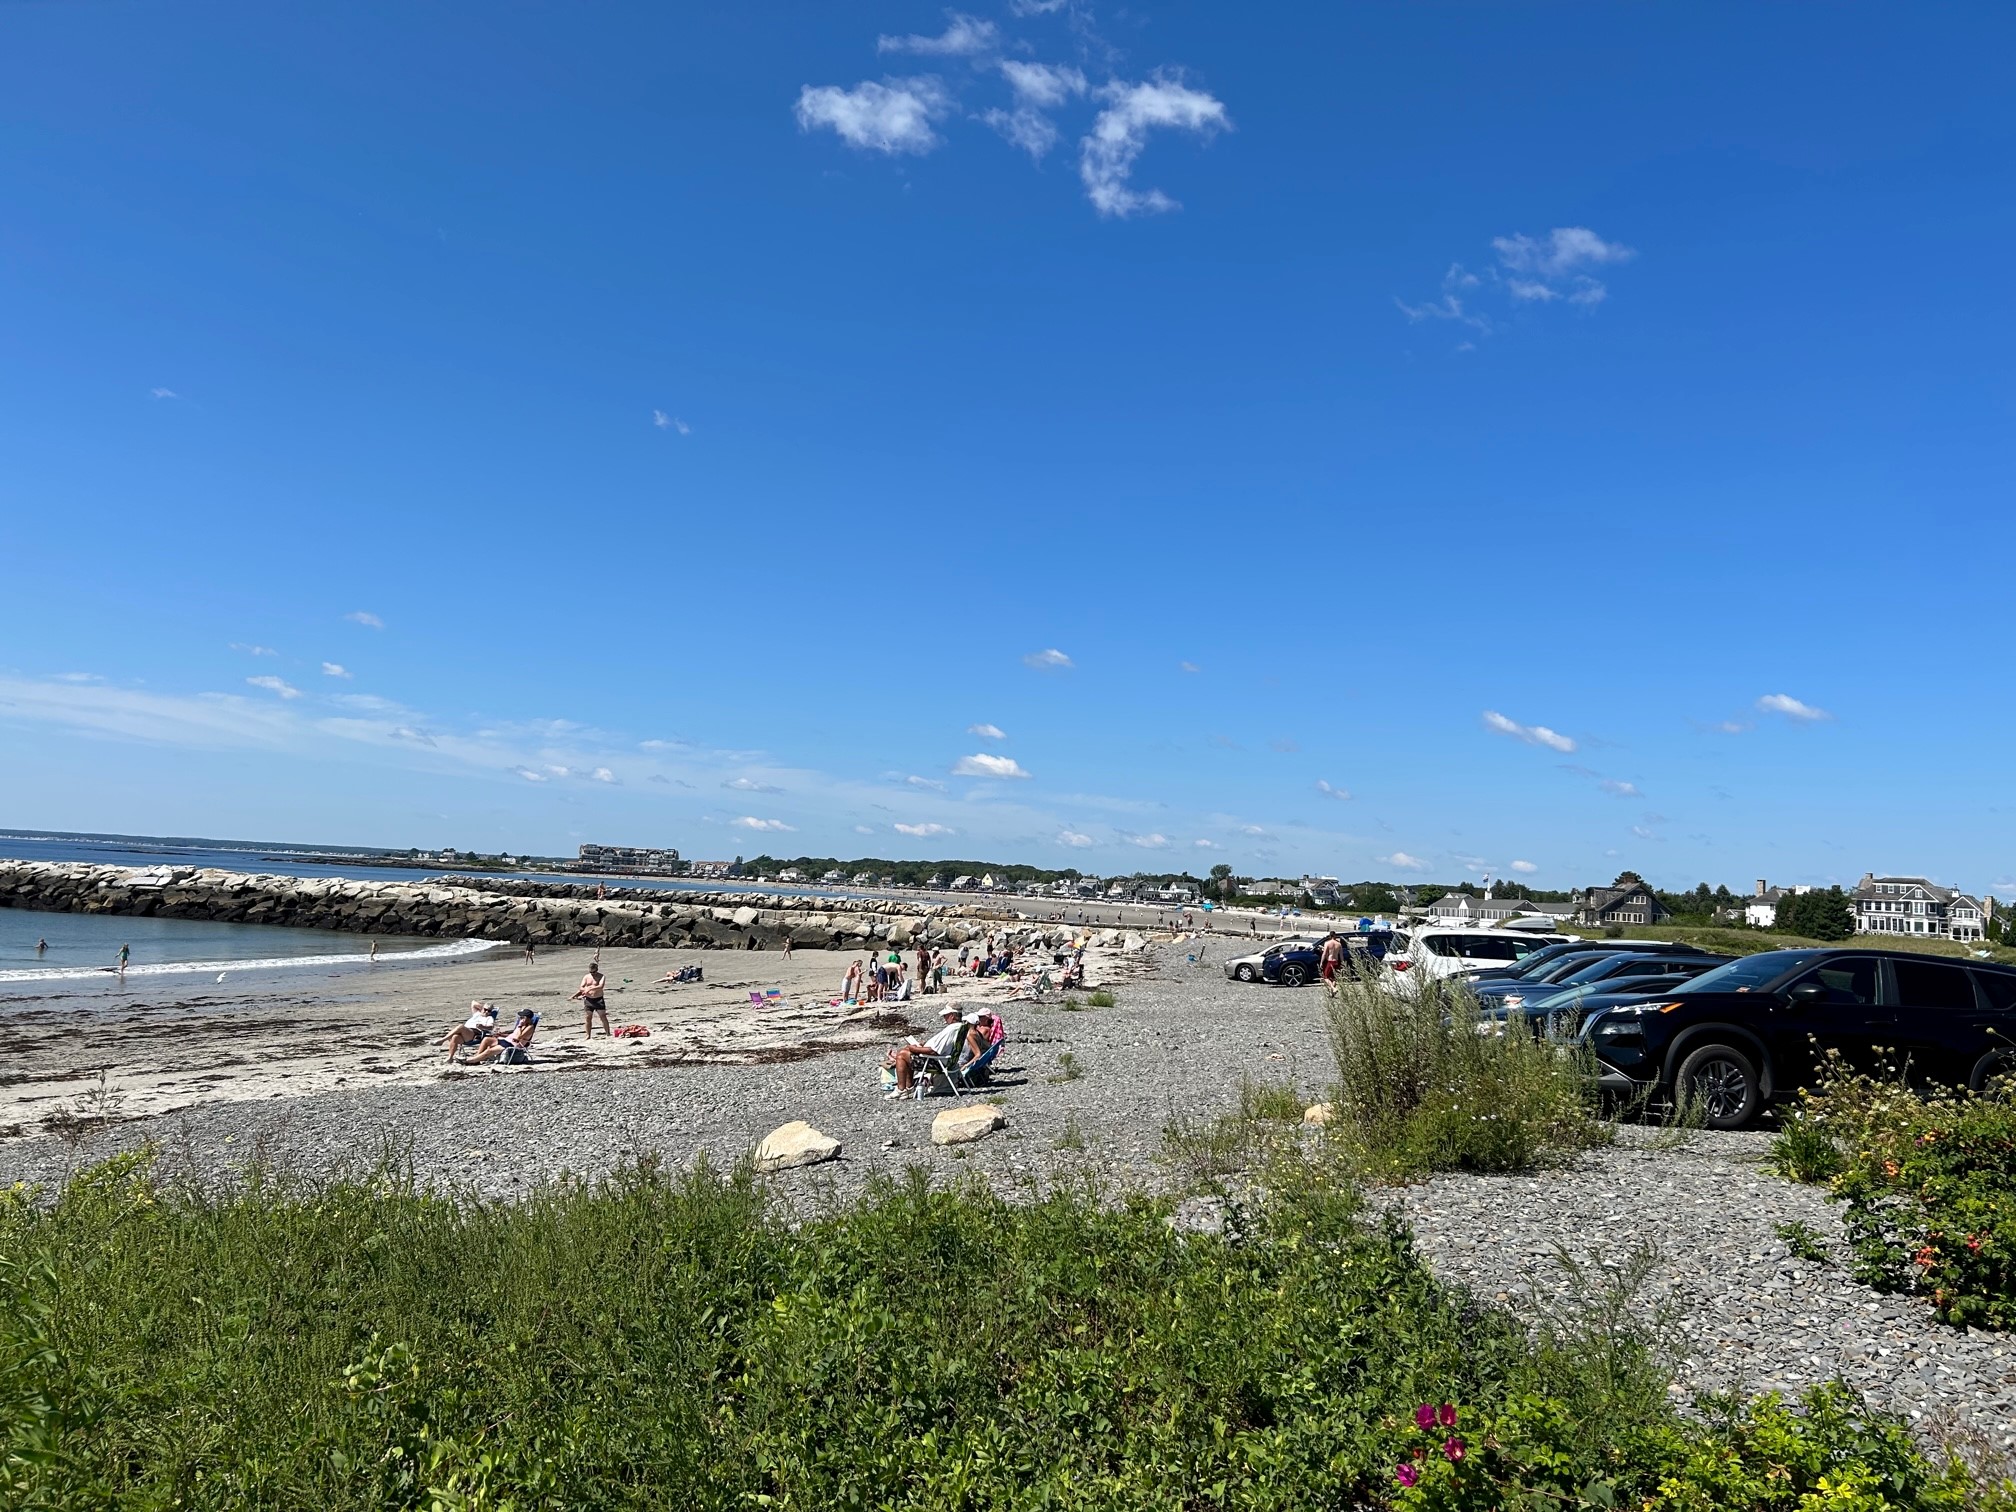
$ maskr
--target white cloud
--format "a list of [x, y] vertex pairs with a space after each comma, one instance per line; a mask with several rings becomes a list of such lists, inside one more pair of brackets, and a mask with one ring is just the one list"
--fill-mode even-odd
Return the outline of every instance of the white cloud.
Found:
[[1403, 851], [1396, 851], [1389, 855], [1374, 858], [1381, 863], [1400, 870], [1423, 872], [1430, 869], [1430, 863], [1421, 858], [1409, 854]]
[[1635, 825], [1630, 828], [1633, 836], [1642, 840], [1653, 841], [1659, 838], [1652, 830], [1640, 825]]
[[864, 824], [858, 824], [853, 827], [855, 833], [862, 835], [871, 835], [875, 833], [874, 827]]
[[655, 427], [661, 429], [672, 429], [682, 436], [691, 435], [691, 427], [681, 419], [656, 408], [652, 412], [652, 422]]
[[880, 83], [865, 80], [850, 91], [837, 86], [803, 87], [794, 111], [802, 131], [830, 127], [847, 145], [892, 155], [929, 153], [940, 142], [930, 123], [943, 117], [951, 108], [950, 96], [940, 82], [929, 75]]
[[1159, 833], [1133, 834], [1125, 836], [1129, 843], [1139, 848], [1152, 849], [1163, 849], [1168, 847], [1170, 843], [1167, 837]]
[[282, 699], [291, 700], [301, 697], [300, 691], [279, 677], [270, 675], [248, 677], [246, 681], [249, 685], [277, 693]]
[[1633, 784], [1627, 781], [1612, 779], [1600, 779], [1598, 783], [1599, 788], [1606, 793], [1620, 797], [1643, 797], [1641, 791]]
[[348, 621], [370, 628], [381, 630], [386, 627], [381, 617], [368, 611], [358, 610], [343, 616]]
[[339, 664], [325, 661], [321, 665], [322, 673], [326, 676], [346, 680], [352, 679], [352, 674], [345, 668]]
[[1266, 835], [1267, 831], [1261, 826], [1250, 824], [1242, 824], [1237, 827], [1239, 833], [1254, 837], [1261, 837]]
[[1784, 693], [1774, 693], [1759, 698], [1755, 706], [1762, 712], [1780, 714], [1795, 720], [1809, 722], [1829, 720], [1833, 717], [1828, 712]]
[[1082, 71], [1069, 66], [1006, 60], [999, 65], [1014, 94], [1015, 104], [1013, 110], [989, 109], [980, 118], [1005, 139], [1039, 161], [1058, 141], [1059, 131], [1046, 113], [1087, 92], [1087, 81]]
[[272, 657], [278, 654], [273, 648], [255, 644], [232, 642], [228, 648], [256, 657]]
[[935, 37], [913, 34], [903, 36], [881, 35], [877, 42], [877, 53], [893, 53], [925, 56], [968, 57], [994, 50], [998, 41], [998, 28], [994, 23], [955, 11], [947, 10], [948, 26], [945, 32]]
[[759, 832], [794, 832], [794, 827], [780, 820], [743, 816], [729, 821], [731, 825]]
[[968, 727], [967, 733], [986, 739], [995, 740], [1003, 740], [1007, 738], [1004, 731], [990, 723], [978, 723]]
[[526, 767], [514, 768], [516, 774], [526, 781], [534, 783], [543, 783], [548, 780], [545, 774]]
[[933, 823], [904, 824], [899, 822], [892, 826], [897, 832], [909, 836], [922, 838], [954, 834], [953, 830], [941, 824]]
[[1511, 862], [1510, 868], [1513, 872], [1525, 875], [1536, 874], [1539, 869], [1537, 865], [1527, 860], [1515, 860]]
[[1220, 129], [1229, 129], [1229, 118], [1222, 103], [1207, 93], [1192, 89], [1172, 77], [1161, 77], [1131, 85], [1115, 81], [1097, 92], [1106, 103], [1081, 145], [1080, 174], [1091, 202], [1102, 215], [1122, 217], [1141, 212], [1164, 212], [1177, 208], [1177, 202], [1159, 190], [1138, 191], [1130, 186], [1132, 172], [1153, 127], [1192, 131], [1207, 139]]
[[1325, 780], [1318, 779], [1315, 785], [1317, 790], [1332, 798], [1342, 801], [1348, 801], [1353, 797], [1350, 792], [1341, 788], [1335, 787]]
[[155, 387], [150, 390], [151, 397], [156, 400], [177, 400], [180, 396], [174, 391], [164, 387]]
[[1717, 732], [1732, 735], [1746, 732], [1748, 726], [1737, 720], [1725, 720], [1716, 723], [1711, 728]]
[[1493, 239], [1492, 244], [1505, 275], [1505, 286], [1516, 302], [1550, 303], [1560, 299], [1588, 308], [1607, 298], [1607, 287], [1588, 270], [1629, 261], [1635, 254], [1632, 248], [1606, 241], [1585, 227], [1556, 228], [1540, 239], [1521, 234]]
[[784, 791], [781, 787], [756, 781], [745, 776], [739, 776], [721, 783], [722, 787], [728, 790], [769, 794], [775, 794]]
[[1032, 775], [1012, 758], [982, 753], [962, 757], [952, 768], [954, 775], [1007, 779], [1026, 779]]
[[1520, 724], [1495, 711], [1486, 710], [1482, 717], [1486, 727], [1497, 733], [1504, 734], [1531, 744], [1543, 746], [1563, 753], [1573, 753], [1577, 748], [1575, 741], [1544, 726], [1528, 726]]
[[1022, 659], [1026, 665], [1041, 670], [1062, 670], [1071, 668], [1075, 665], [1071, 657], [1056, 648], [1050, 648], [1025, 655]]
[[1209, 849], [1218, 849], [1217, 845], [1212, 841], [1208, 839], [1198, 839], [1193, 842], [1194, 848]]
[[1084, 848], [1093, 846], [1096, 842], [1090, 835], [1066, 829], [1057, 836], [1058, 843], [1073, 848]]
[[67, 672], [53, 675], [56, 681], [75, 684], [83, 684], [100, 683], [106, 681], [103, 677], [97, 674], [86, 672]]
[[565, 778], [572, 775], [570, 768], [564, 765], [554, 764], [547, 764], [545, 771], [555, 777]]
[[1085, 95], [1088, 86], [1085, 74], [1075, 67], [1008, 60], [1000, 64], [1001, 71], [1013, 90], [1018, 103], [1040, 109], [1053, 109], [1066, 103], [1071, 97]]
[[1069, 4], [1071, 0], [1009, 0], [1009, 9], [1016, 17], [1026, 17], [1054, 13], [1063, 9]]
[[1202, 669], [1196, 664], [1187, 660], [1179, 662], [1179, 670], [1185, 673], [1192, 674], [1199, 673]]
[[1523, 234], [1494, 238], [1492, 245], [1505, 269], [1552, 280], [1591, 268], [1630, 260], [1636, 253], [1622, 244], [1607, 242], [1588, 228], [1569, 227], [1553, 229], [1545, 238], [1537, 239]]
[[590, 774], [592, 780], [606, 784], [617, 784], [617, 779], [609, 767], [595, 767]]
[[911, 773], [903, 778], [904, 784], [916, 788], [942, 792], [947, 790], [948, 785], [942, 781]]

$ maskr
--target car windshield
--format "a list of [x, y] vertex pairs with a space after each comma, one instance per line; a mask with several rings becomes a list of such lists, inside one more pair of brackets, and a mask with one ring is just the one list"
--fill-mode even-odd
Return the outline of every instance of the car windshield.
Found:
[[1689, 993], [1735, 993], [1767, 990], [1784, 977], [1824, 958], [1824, 953], [1815, 951], [1773, 951], [1740, 959], [1719, 967], [1687, 982], [1684, 989]]
[[1579, 948], [1579, 942], [1552, 944], [1532, 952], [1521, 959], [1516, 966], [1509, 968], [1500, 974], [1523, 978], [1532, 976], [1541, 971], [1544, 967]]

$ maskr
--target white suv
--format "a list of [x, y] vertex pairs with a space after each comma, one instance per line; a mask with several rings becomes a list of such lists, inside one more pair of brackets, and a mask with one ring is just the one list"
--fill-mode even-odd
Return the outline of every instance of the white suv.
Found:
[[1407, 979], [1446, 978], [1477, 970], [1500, 969], [1545, 946], [1569, 940], [1568, 935], [1523, 931], [1481, 929], [1456, 926], [1413, 928], [1408, 950], [1387, 957], [1395, 986]]

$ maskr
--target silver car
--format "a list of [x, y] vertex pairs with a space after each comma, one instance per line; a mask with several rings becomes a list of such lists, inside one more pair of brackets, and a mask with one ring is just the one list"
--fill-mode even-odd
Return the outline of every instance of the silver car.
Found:
[[1313, 948], [1321, 937], [1315, 936], [1290, 936], [1272, 940], [1261, 950], [1227, 959], [1223, 964], [1223, 972], [1227, 979], [1244, 982], [1254, 982], [1262, 979], [1262, 963], [1268, 954], [1290, 947]]

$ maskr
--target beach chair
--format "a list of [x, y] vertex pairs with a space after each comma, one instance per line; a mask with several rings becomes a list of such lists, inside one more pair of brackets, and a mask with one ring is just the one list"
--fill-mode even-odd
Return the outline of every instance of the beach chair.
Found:
[[531, 1027], [522, 1044], [517, 1046], [507, 1045], [500, 1046], [497, 1058], [499, 1065], [528, 1065], [533, 1060], [529, 1053], [529, 1046], [535, 1036], [542, 1017], [536, 1013], [532, 1018]]

